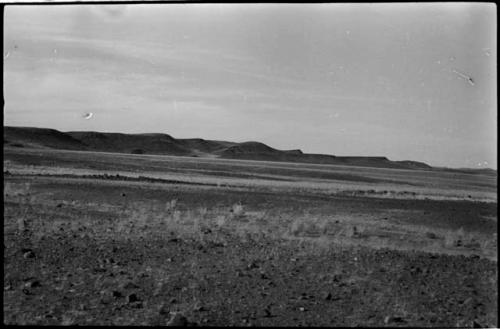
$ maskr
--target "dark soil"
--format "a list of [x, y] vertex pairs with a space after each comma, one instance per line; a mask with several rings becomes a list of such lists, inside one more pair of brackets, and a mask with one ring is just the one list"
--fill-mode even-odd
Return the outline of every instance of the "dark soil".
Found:
[[[412, 221], [390, 214], [389, 209], [410, 210], [413, 219], [430, 226], [451, 227], [460, 224], [464, 229], [482, 231], [493, 228], [494, 224], [481, 216], [496, 215], [496, 205], [472, 202], [334, 197], [311, 193], [283, 193], [168, 184], [129, 182], [120, 185], [118, 181], [41, 177], [31, 177], [31, 190], [24, 196], [6, 196], [4, 234], [4, 324], [151, 325], [165, 325], [180, 311], [190, 324], [232, 326], [470, 326], [475, 322], [497, 326], [497, 263], [477, 256], [467, 257], [338, 245], [323, 247], [304, 239], [293, 240], [258, 232], [241, 232], [236, 218], [233, 226], [204, 226], [186, 235], [169, 226], [142, 226], [127, 235], [107, 231], [121, 216], [119, 212], [107, 210], [99, 205], [120, 208], [135, 203], [163, 204], [172, 199], [180, 200], [176, 208], [182, 211], [202, 207], [221, 210], [241, 201], [248, 210], [269, 209], [269, 217], [262, 222], [263, 232], [281, 217], [307, 210], [313, 213], [388, 216], [390, 221]], [[55, 225], [51, 234], [40, 234], [35, 230], [17, 231], [14, 223], [24, 211], [26, 217], [38, 218]], [[42, 203], [22, 203], [29, 196], [46, 200]], [[9, 177], [8, 182], [25, 182], [27, 178]], [[70, 203], [96, 205], [83, 210]], [[71, 222], [80, 223], [71, 229]]]
[[[343, 248], [314, 254], [292, 243], [254, 239], [243, 242], [227, 233], [218, 232], [221, 242], [201, 242], [194, 239], [181, 239], [174, 236], [139, 239], [98, 241], [88, 237], [73, 237], [63, 233], [41, 239], [37, 244], [31, 244], [19, 236], [7, 236], [4, 254], [4, 324], [90, 324], [101, 325], [112, 324], [145, 325], [165, 324], [172, 311], [182, 311], [190, 321], [205, 325], [340, 326], [380, 326], [385, 324], [409, 326], [450, 326], [470, 324], [474, 320], [496, 324], [496, 263], [473, 257], [434, 255], [416, 252], [376, 251], [365, 248]], [[34, 252], [34, 258], [25, 258], [20, 247], [28, 248]], [[37, 285], [26, 284], [37, 281]]]

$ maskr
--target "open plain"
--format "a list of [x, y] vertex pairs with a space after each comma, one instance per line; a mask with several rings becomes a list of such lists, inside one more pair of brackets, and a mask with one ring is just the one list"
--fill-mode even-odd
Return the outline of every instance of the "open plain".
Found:
[[401, 326], [468, 327], [477, 325], [497, 327], [497, 174], [452, 171], [413, 170], [187, 157], [124, 154], [21, 148], [4, 145], [4, 324], [149, 325], [180, 324], [214, 326]]

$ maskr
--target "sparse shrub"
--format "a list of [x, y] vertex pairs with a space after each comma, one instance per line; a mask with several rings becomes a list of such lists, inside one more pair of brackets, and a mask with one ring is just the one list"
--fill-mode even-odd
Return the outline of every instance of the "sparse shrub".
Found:
[[181, 220], [181, 211], [177, 210], [175, 210], [172, 214], [172, 219], [175, 223], [179, 223]]
[[454, 247], [463, 246], [465, 241], [466, 237], [465, 233], [462, 227], [459, 230], [455, 231], [449, 231], [445, 233], [444, 238], [444, 243], [446, 247]]
[[233, 216], [237, 217], [242, 216], [244, 215], [244, 211], [243, 206], [241, 203], [237, 203], [237, 204], [232, 205], [231, 210], [230, 210], [233, 215]]
[[357, 229], [356, 226], [352, 225], [348, 225], [345, 229], [344, 232], [346, 237], [350, 238], [354, 237], [357, 233]]
[[456, 237], [453, 232], [449, 232], [444, 235], [444, 245], [447, 247], [454, 247], [456, 243]]
[[198, 212], [201, 217], [204, 218], [205, 218], [208, 213], [208, 209], [205, 207], [200, 207], [199, 209], [198, 207]]
[[300, 232], [303, 232], [305, 227], [304, 223], [303, 221], [299, 219], [295, 219], [293, 223], [291, 224], [290, 229], [290, 233], [294, 235], [294, 236], [298, 236]]
[[215, 222], [218, 227], [221, 227], [225, 225], [226, 221], [226, 217], [222, 215], [218, 215], [216, 218]]
[[144, 154], [144, 151], [141, 149], [135, 149], [131, 151], [131, 154]]
[[166, 212], [174, 210], [177, 204], [177, 199], [173, 199], [169, 201], [168, 201], [165, 206], [165, 210], [168, 211]]

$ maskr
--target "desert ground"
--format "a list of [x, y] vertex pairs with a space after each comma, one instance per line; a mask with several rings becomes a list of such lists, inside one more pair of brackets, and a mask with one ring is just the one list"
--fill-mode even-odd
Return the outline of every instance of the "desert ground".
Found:
[[185, 157], [121, 154], [8, 147], [4, 146], [4, 323], [12, 325], [172, 325], [223, 326], [341, 326], [498, 327], [497, 212], [497, 175], [423, 170], [411, 170]]

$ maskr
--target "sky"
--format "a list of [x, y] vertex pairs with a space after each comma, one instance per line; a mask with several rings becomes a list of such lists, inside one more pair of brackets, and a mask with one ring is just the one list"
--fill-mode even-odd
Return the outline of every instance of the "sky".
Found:
[[496, 6], [490, 3], [226, 4], [166, 4], [6, 6], [4, 16], [4, 125], [44, 127], [67, 131], [90, 131], [136, 133], [167, 133], [176, 138], [196, 138], [236, 141], [259, 141], [278, 149], [300, 149], [304, 152], [339, 155], [386, 156], [392, 160], [416, 160], [437, 166], [497, 169], [497, 81]]

